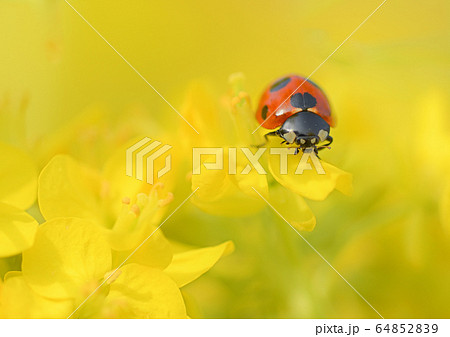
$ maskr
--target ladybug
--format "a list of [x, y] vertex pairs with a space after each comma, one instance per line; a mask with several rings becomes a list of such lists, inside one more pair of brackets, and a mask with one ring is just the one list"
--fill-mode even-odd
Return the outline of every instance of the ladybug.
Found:
[[264, 92], [260, 100], [258, 108], [256, 112], [256, 117], [261, 126], [267, 129], [278, 129], [265, 134], [266, 141], [268, 141], [268, 136], [278, 136], [283, 139], [282, 143], [291, 144], [296, 145], [296, 154], [299, 149], [303, 151], [308, 148], [312, 148], [315, 153], [331, 144], [333, 139], [329, 134], [331, 129], [335, 124], [331, 114], [331, 110], [327, 98], [322, 90], [314, 83], [308, 79], [297, 75], [288, 75], [271, 83]]

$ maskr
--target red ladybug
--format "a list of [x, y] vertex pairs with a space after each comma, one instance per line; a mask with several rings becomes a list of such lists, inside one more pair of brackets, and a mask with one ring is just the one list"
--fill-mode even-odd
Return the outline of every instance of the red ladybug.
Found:
[[[267, 129], [278, 129], [265, 135], [267, 141], [267, 136], [278, 136], [282, 138], [284, 143], [297, 145], [297, 149], [313, 148], [315, 152], [326, 147], [333, 142], [333, 138], [329, 135], [330, 127], [335, 125], [331, 112], [330, 106], [326, 97], [322, 90], [313, 82], [303, 77], [296, 75], [289, 75], [274, 82], [265, 90], [262, 96], [256, 113], [256, 117], [261, 126]], [[329, 142], [318, 147], [316, 146], [326, 141]]]

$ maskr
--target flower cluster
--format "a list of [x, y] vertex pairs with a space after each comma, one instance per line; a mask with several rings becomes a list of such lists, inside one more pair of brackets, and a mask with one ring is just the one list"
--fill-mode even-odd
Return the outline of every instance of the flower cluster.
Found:
[[[130, 318], [187, 318], [186, 308], [180, 288], [194, 280], [211, 268], [222, 257], [233, 249], [232, 242], [227, 242], [214, 246], [175, 253], [172, 244], [157, 227], [167, 215], [166, 211], [173, 199], [172, 194], [161, 182], [151, 186], [131, 179], [117, 179], [123, 172], [123, 166], [117, 156], [107, 163], [101, 172], [84, 165], [67, 155], [57, 155], [43, 168], [39, 175], [31, 157], [20, 149], [1, 143], [0, 150], [2, 165], [0, 191], [0, 270], [4, 280], [0, 282], [0, 318], [63, 318], [67, 317]], [[39, 210], [45, 220], [41, 225], [29, 213], [37, 213], [37, 209], [26, 212], [35, 201], [37, 185]]]

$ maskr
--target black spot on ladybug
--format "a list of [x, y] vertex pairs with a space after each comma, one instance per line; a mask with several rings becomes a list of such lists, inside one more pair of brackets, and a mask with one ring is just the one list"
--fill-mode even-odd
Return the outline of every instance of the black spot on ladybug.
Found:
[[270, 92], [274, 92], [279, 90], [286, 86], [291, 80], [290, 76], [285, 78], [281, 79], [272, 85], [270, 89]]
[[312, 95], [307, 92], [306, 91], [303, 95], [305, 107], [305, 109], [311, 108], [317, 105], [317, 100]]
[[297, 93], [291, 96], [290, 102], [293, 107], [303, 109], [301, 110], [306, 110], [315, 106], [316, 106], [317, 102], [315, 98], [310, 94], [306, 92], [302, 95], [301, 93]]
[[261, 111], [261, 115], [264, 120], [266, 119], [268, 110], [268, 106], [266, 105], [265, 104]]
[[292, 94], [290, 101], [290, 103], [293, 107], [298, 108], [302, 108], [303, 110], [304, 105], [303, 96], [301, 93], [297, 93], [293, 95]]

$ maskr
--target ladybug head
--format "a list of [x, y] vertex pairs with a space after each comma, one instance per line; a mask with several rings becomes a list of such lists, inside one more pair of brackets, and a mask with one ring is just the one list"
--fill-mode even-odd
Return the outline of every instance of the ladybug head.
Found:
[[330, 144], [333, 139], [329, 134], [330, 132], [330, 125], [321, 117], [313, 112], [305, 111], [301, 111], [289, 117], [276, 132], [277, 135], [284, 139], [287, 144], [296, 144], [300, 149], [311, 148], [316, 149], [319, 144], [328, 141], [328, 144], [323, 145], [321, 148]]

